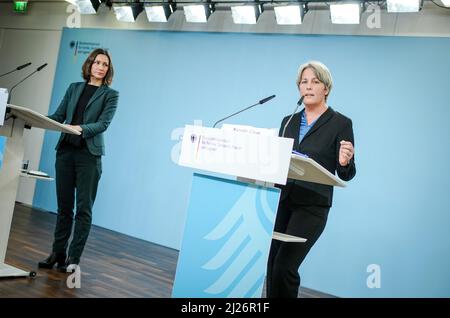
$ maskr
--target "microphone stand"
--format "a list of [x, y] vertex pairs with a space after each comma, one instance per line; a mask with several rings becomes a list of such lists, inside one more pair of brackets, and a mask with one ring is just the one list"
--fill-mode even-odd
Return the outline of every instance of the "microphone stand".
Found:
[[258, 105], [263, 104], [272, 99], [277, 95], [272, 95], [268, 97], [263, 99], [256, 103], [252, 105], [234, 113], [226, 117], [221, 119], [214, 124], [213, 127], [214, 128], [215, 128], [217, 124], [231, 117], [236, 115], [253, 107]]
[[47, 64], [47, 62], [39, 67], [33, 72], [31, 73], [19, 82], [12, 87], [9, 92], [8, 101], [7, 99], [7, 104], [10, 104], [11, 96], [12, 98], [12, 93], [14, 89], [15, 88], [24, 81], [31, 76], [37, 72], [43, 69]]
[[286, 129], [293, 117], [296, 112], [301, 104], [302, 104], [304, 97], [305, 96], [301, 96], [301, 97], [297, 103], [296, 107], [288, 120], [283, 129], [282, 136], [280, 137], [284, 137]]
[[32, 64], [30, 61], [29, 63], [27, 63], [23, 65], [19, 66], [13, 70], [10, 71], [0, 75], [0, 77], [2, 77], [14, 72], [22, 69]]

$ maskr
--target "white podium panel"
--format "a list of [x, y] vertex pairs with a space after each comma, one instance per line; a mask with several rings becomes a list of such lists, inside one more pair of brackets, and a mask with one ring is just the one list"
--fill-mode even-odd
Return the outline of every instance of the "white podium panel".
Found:
[[293, 143], [293, 139], [283, 138], [272, 136], [255, 134], [246, 132], [240, 132], [224, 129], [219, 129], [187, 125], [184, 132], [180, 157], [179, 162], [180, 165], [193, 168], [256, 180], [261, 180], [267, 182], [281, 184], [286, 184], [289, 165], [291, 159], [290, 155]]

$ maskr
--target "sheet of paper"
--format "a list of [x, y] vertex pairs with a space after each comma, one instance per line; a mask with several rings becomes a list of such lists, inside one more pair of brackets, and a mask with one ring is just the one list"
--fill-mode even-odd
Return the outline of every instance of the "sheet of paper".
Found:
[[302, 243], [307, 241], [307, 239], [290, 235], [283, 233], [277, 232], [273, 232], [273, 237], [274, 239], [286, 242], [293, 242]]

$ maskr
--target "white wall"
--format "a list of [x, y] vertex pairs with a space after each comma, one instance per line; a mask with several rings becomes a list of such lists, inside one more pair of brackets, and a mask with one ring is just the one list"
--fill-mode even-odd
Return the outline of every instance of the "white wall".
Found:
[[[25, 76], [34, 70], [40, 65], [47, 62], [48, 66], [25, 81], [12, 92], [12, 98], [11, 103], [31, 108], [41, 113], [47, 114], [51, 94], [51, 90], [56, 67], [57, 56], [61, 31], [20, 30], [18, 29], [4, 29], [0, 31], [0, 74], [8, 71], [17, 66], [30, 61], [34, 64], [22, 71], [16, 72], [6, 77], [0, 78], [0, 87], [11, 87]], [[33, 129], [24, 131], [24, 159], [30, 160], [30, 169], [37, 170], [39, 163], [44, 133], [42, 129]], [[32, 203], [35, 185], [34, 179], [28, 178], [22, 178], [19, 187], [17, 201], [29, 204]]]
[[[329, 11], [322, 7], [308, 11], [302, 26], [277, 26], [273, 10], [266, 10], [261, 16], [257, 24], [252, 26], [233, 24], [230, 10], [218, 10], [210, 18], [207, 24], [190, 24], [185, 22], [182, 11], [176, 11], [168, 23], [148, 23], [144, 12], [139, 15], [136, 23], [119, 23], [112, 12], [103, 5], [97, 15], [80, 17], [79, 26], [85, 28], [110, 28], [156, 30], [187, 31], [232, 32], [314, 34], [363, 35], [392, 36], [450, 36], [450, 10], [442, 9], [427, 1], [421, 12], [405, 14], [389, 14], [383, 9], [379, 17], [379, 28], [369, 28], [367, 22], [373, 21], [373, 12], [363, 14], [360, 25], [334, 25], [330, 22]], [[10, 87], [23, 76], [42, 63], [47, 62], [48, 67], [20, 86], [14, 92], [13, 103], [29, 107], [42, 113], [47, 114], [54, 77], [62, 28], [71, 26], [76, 21], [67, 1], [57, 0], [40, 2], [37, 0], [29, 2], [27, 14], [23, 15], [12, 12], [12, 3], [0, 3], [0, 74], [16, 66], [29, 61], [33, 62], [33, 66], [8, 77], [0, 78], [0, 87]], [[43, 136], [43, 131], [36, 129], [25, 132], [25, 158], [30, 160], [30, 169], [36, 169], [39, 165]], [[35, 183], [32, 179], [21, 180], [17, 201], [32, 204]]]

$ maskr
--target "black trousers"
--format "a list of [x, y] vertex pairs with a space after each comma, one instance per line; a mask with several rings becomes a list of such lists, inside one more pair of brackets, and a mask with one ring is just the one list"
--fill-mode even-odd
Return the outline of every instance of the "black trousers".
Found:
[[76, 211], [74, 231], [72, 241], [69, 248], [68, 256], [73, 258], [79, 262], [90, 231], [92, 220], [92, 208], [96, 196], [98, 184], [100, 179], [102, 170], [101, 161], [101, 156], [94, 156], [88, 151], [86, 147], [80, 148], [76, 148], [69, 146], [63, 146], [57, 151], [56, 158], [56, 186], [58, 209], [57, 220], [54, 235], [53, 252], [61, 254], [66, 254], [68, 243], [72, 230], [74, 218], [74, 213], [73, 211], [76, 198]]
[[273, 240], [270, 249], [267, 269], [266, 288], [266, 293], [268, 298], [275, 298], [279, 297], [288, 298], [297, 298], [300, 285], [300, 277], [298, 273], [298, 269], [308, 253], [323, 231], [325, 227], [328, 215], [329, 207], [315, 206], [301, 206], [293, 204], [288, 198], [279, 204], [275, 225], [275, 231], [308, 239], [305, 243], [285, 242]]

